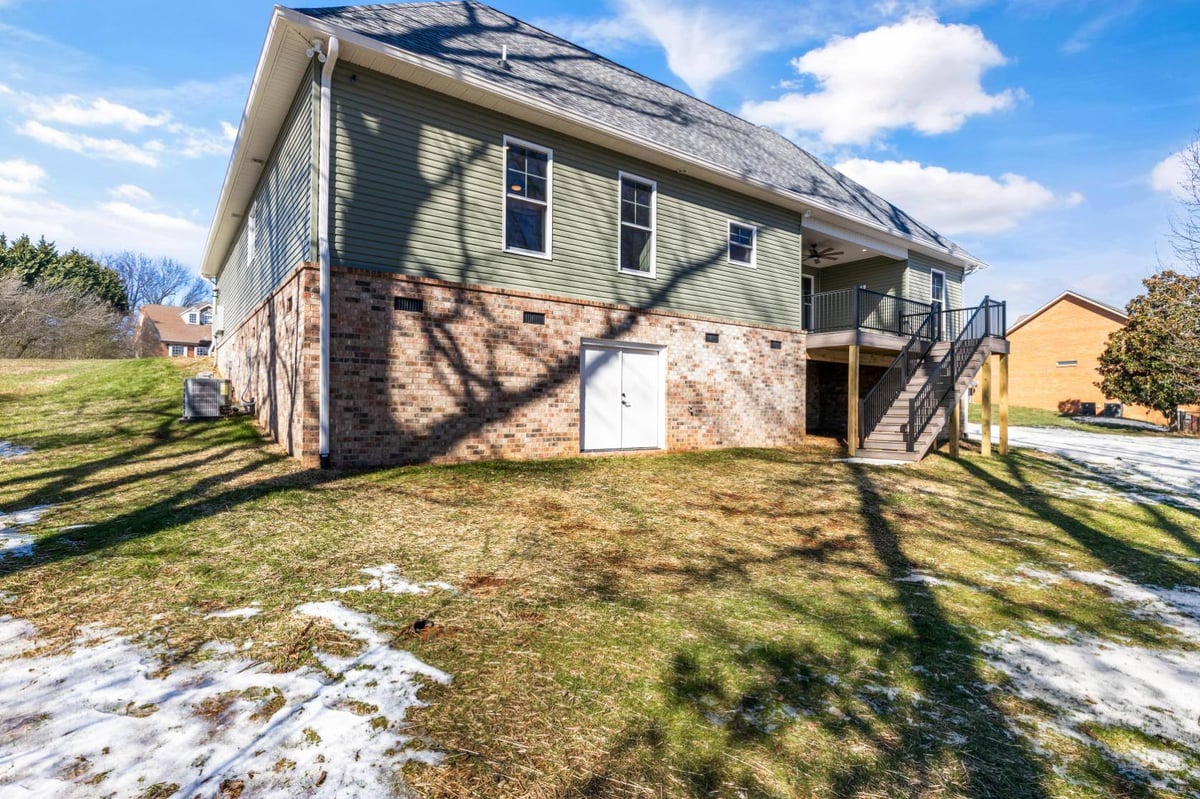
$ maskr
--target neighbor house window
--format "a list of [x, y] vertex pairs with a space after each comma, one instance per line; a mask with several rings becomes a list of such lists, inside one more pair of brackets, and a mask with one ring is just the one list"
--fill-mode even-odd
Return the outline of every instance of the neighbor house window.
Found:
[[206, 346], [195, 346], [195, 356], [200, 357], [209, 355], [209, 348]]
[[213, 316], [212, 311], [206, 311], [201, 313], [200, 319], [200, 323], [204, 325], [211, 324]]
[[196, 312], [192, 312], [187, 315], [187, 324], [192, 325], [198, 324], [198, 315]]
[[730, 222], [728, 234], [728, 262], [752, 266], [755, 264], [757, 231], [755, 227], [735, 222]]
[[169, 355], [172, 357], [182, 357], [186, 356], [187, 352], [186, 346], [176, 345], [170, 345], [169, 350]]
[[506, 251], [550, 257], [551, 249], [551, 175], [552, 151], [529, 143], [505, 137], [505, 176], [504, 247]]
[[654, 276], [654, 250], [656, 182], [621, 173], [619, 177], [620, 193], [619, 267], [621, 271]]
[[1061, 360], [1057, 362], [1057, 367], [1075, 367], [1079, 364], [1077, 360]]

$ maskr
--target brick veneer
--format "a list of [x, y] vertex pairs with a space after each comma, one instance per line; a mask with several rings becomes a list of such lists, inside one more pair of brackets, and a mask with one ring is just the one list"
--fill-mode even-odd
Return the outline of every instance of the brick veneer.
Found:
[[230, 380], [235, 398], [254, 398], [257, 418], [274, 440], [307, 465], [316, 465], [318, 461], [318, 417], [319, 323], [320, 313], [319, 274], [314, 264], [302, 264], [277, 288], [274, 294], [232, 331], [227, 331], [214, 348], [215, 363], [221, 375]]
[[[580, 423], [579, 359], [581, 338], [610, 339], [666, 346], [666, 445], [671, 451], [738, 446], [779, 446], [797, 443], [805, 432], [805, 335], [799, 330], [732, 323], [674, 313], [637, 311], [628, 307], [336, 267], [332, 271], [330, 394], [331, 464], [336, 468], [495, 458], [529, 459], [579, 455]], [[307, 463], [316, 463], [319, 296], [316, 270], [306, 265], [218, 346], [217, 362], [222, 374], [257, 398], [259, 419], [278, 441]], [[395, 309], [395, 297], [419, 298], [425, 306], [420, 314]], [[524, 324], [524, 311], [545, 313], [545, 325]], [[305, 312], [303, 320], [287, 310], [288, 297]], [[718, 333], [718, 343], [706, 343], [705, 333]]]

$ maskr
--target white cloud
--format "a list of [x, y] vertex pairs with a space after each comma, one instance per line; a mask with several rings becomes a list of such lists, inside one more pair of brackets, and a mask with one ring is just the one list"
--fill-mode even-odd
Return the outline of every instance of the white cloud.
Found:
[[835, 166], [850, 177], [893, 202], [919, 220], [948, 235], [967, 234], [994, 234], [1013, 229], [1025, 217], [1037, 211], [1078, 206], [1085, 200], [1079, 192], [1060, 196], [1033, 180], [1016, 174], [1004, 174], [998, 179], [985, 175], [963, 172], [953, 172], [938, 166], [924, 166], [914, 161], [876, 161], [856, 158], [840, 162]]
[[36, 193], [42, 190], [40, 185], [46, 174], [40, 166], [20, 159], [0, 161], [0, 194], [20, 195]]
[[159, 160], [149, 147], [136, 145], [117, 139], [102, 139], [83, 134], [76, 134], [51, 127], [35, 120], [28, 120], [17, 127], [18, 132], [49, 146], [89, 156], [133, 163], [153, 167], [158, 166]]
[[82, 127], [118, 126], [133, 132], [149, 127], [160, 127], [170, 122], [170, 115], [164, 112], [153, 116], [131, 107], [102, 98], [85, 101], [73, 94], [57, 97], [31, 99], [26, 106], [27, 113], [37, 120]]
[[223, 120], [219, 123], [221, 132], [227, 142], [231, 144], [235, 141], [238, 133], [238, 127], [226, 121]]
[[957, 131], [970, 116], [1009, 109], [1022, 94], [1011, 89], [990, 95], [981, 84], [983, 72], [1008, 63], [999, 49], [975, 26], [942, 23], [927, 15], [911, 15], [904, 20], [850, 37], [835, 37], [823, 47], [810, 51], [791, 62], [799, 74], [813, 77], [819, 89], [811, 93], [793, 92], [774, 100], [745, 103], [741, 114], [755, 123], [772, 125], [793, 138], [803, 132], [816, 132], [828, 145], [865, 144], [889, 130], [908, 127], [928, 135]]
[[1160, 161], [1153, 169], [1150, 176], [1150, 183], [1152, 188], [1157, 191], [1170, 193], [1177, 198], [1183, 197], [1183, 185], [1188, 175], [1187, 165], [1185, 159], [1186, 151], [1179, 151]]
[[43, 235], [56, 243], [60, 250], [74, 247], [86, 252], [97, 253], [129, 249], [155, 256], [168, 256], [190, 264], [199, 263], [206, 232], [204, 227], [182, 217], [139, 209], [126, 202], [104, 202], [95, 204], [73, 205], [36, 195], [11, 194], [0, 189], [0, 231], [11, 238], [26, 233], [36, 239]]
[[1134, 13], [1139, 5], [1138, 0], [1129, 0], [1096, 16], [1080, 27], [1064, 42], [1060, 49], [1064, 54], [1073, 55], [1084, 51], [1090, 48], [1096, 39], [1100, 37], [1106, 30], [1122, 19]]
[[131, 184], [123, 184], [109, 190], [109, 194], [115, 199], [135, 203], [146, 204], [153, 201], [153, 197], [150, 192], [138, 186]]
[[715, 7], [675, 0], [622, 0], [620, 7], [621, 17], [661, 44], [665, 51], [669, 67], [699, 96], [704, 96], [717, 80], [736, 71], [752, 57], [771, 46], [760, 16], [727, 6]]

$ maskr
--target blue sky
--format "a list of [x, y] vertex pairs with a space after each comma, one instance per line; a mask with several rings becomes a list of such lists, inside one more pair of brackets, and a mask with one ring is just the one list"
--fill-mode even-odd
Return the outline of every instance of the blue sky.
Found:
[[[1200, 129], [1200, 3], [1195, 0], [933, 0], [911, 4], [894, 0], [740, 0], [582, 0], [568, 4], [529, 0], [495, 0], [496, 7], [579, 42], [639, 71], [780, 131], [952, 238], [993, 266], [970, 281], [968, 295], [1009, 299], [1013, 315], [1030, 311], [1068, 287], [1118, 306], [1138, 292], [1140, 280], [1172, 257], [1164, 237], [1173, 208], [1173, 157]], [[0, 214], [0, 230], [10, 236], [25, 232], [96, 253], [127, 248], [168, 255], [196, 267], [272, 6], [258, 0], [158, 1], [0, 0]]]

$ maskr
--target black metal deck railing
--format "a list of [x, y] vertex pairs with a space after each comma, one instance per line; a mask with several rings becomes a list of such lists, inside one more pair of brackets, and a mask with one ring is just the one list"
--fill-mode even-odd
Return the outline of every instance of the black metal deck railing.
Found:
[[812, 294], [806, 301], [809, 332], [820, 333], [850, 330], [867, 330], [908, 337], [921, 325], [932, 309], [931, 304], [859, 287]]

